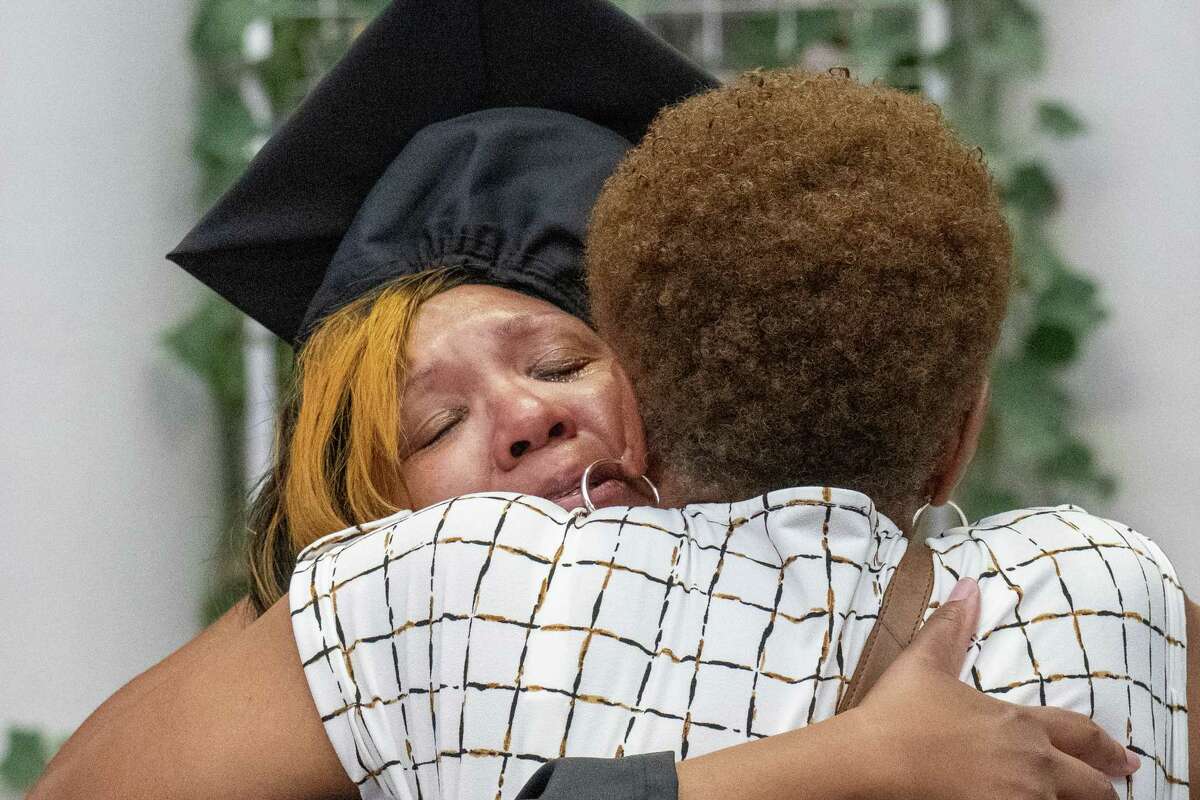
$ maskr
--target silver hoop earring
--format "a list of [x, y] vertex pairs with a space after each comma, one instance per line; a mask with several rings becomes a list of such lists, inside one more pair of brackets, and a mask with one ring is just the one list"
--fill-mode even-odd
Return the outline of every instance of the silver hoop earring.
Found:
[[[619, 459], [611, 458], [605, 458], [593, 462], [585, 469], [581, 478], [581, 494], [587, 514], [597, 510], [591, 500], [588, 488], [590, 473], [596, 466], [604, 464], [615, 464], [619, 466], [621, 463]], [[655, 506], [659, 504], [661, 500], [658, 490], [651, 480], [643, 473], [641, 478], [653, 494]], [[576, 509], [574, 513], [580, 510]]]
[[[969, 523], [967, 518], [961, 507], [954, 502], [948, 500], [945, 505], [950, 506], [958, 515], [960, 522], [960, 527], [968, 527]], [[912, 528], [914, 532], [919, 525], [919, 521], [924, 512], [931, 507], [931, 503], [927, 502], [915, 512], [912, 521]], [[940, 508], [944, 506], [937, 506]]]

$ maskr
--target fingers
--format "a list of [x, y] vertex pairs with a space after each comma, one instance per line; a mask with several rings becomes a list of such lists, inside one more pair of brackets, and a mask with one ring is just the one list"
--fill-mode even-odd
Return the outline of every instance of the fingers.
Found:
[[1104, 729], [1084, 715], [1063, 709], [1053, 708], [1030, 709], [1042, 718], [1053, 745], [1059, 750], [1112, 777], [1124, 777], [1137, 769], [1140, 763], [1137, 756], [1107, 734]]
[[961, 670], [964, 657], [976, 627], [979, 611], [979, 590], [975, 579], [963, 578], [955, 586], [949, 598], [929, 617], [906, 650], [913, 657], [920, 658], [931, 668], [957, 678]]
[[1060, 753], [1056, 756], [1053, 769], [1056, 788], [1056, 795], [1059, 800], [1118, 800], [1118, 795], [1110, 779], [1099, 771], [1079, 760]]

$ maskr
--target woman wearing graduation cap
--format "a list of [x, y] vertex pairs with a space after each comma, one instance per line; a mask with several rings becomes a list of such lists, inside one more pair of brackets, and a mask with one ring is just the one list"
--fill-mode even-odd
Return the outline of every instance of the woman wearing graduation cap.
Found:
[[[522, 433], [554, 404], [576, 411], [567, 425], [544, 425], [543, 438], [587, 441], [589, 451], [570, 460], [622, 457], [636, 475], [644, 459], [641, 427], [624, 374], [589, 326], [581, 249], [587, 217], [603, 182], [660, 109], [717, 82], [615, 8], [595, 0], [504, 2], [406, 0], [389, 5], [260, 152], [242, 177], [169, 257], [297, 349], [295, 384], [280, 417], [275, 464], [253, 500], [250, 523], [251, 596], [181, 650], [130, 683], [98, 710], [61, 750], [49, 777], [94, 743], [112, 721], [154, 693], [168, 692], [189, 667], [217, 651], [286, 591], [298, 551], [322, 535], [461, 493], [491, 489], [524, 490], [578, 507], [577, 479], [525, 458], [542, 445], [537, 433]], [[379, 468], [428, 445], [422, 419], [405, 432], [391, 422], [413, 411], [393, 389], [418, 370], [428, 345], [442, 353], [438, 319], [467, 344], [466, 366], [486, 373], [518, 348], [533, 389], [478, 435], [496, 438], [500, 465], [400, 474]], [[563, 782], [576, 769], [583, 786], [635, 797], [645, 790], [640, 758], [598, 763], [565, 760], [552, 788], [536, 786], [541, 797], [574, 796], [582, 786]], [[612, 479], [595, 495], [612, 503], [641, 504], [649, 498], [624, 482]], [[663, 753], [656, 766], [673, 781], [673, 760]], [[516, 329], [512, 322], [533, 319], [541, 330]], [[494, 396], [476, 391], [480, 407], [493, 405]], [[499, 358], [470, 360], [482, 349]], [[289, 774], [288, 792], [303, 789]]]
[[[530, 459], [539, 434], [525, 433], [553, 403], [579, 410], [565, 426], [546, 425], [545, 437], [588, 442], [587, 460], [617, 455], [635, 475], [643, 458], [642, 430], [625, 376], [588, 324], [581, 249], [588, 213], [605, 179], [661, 108], [717, 82], [618, 10], [597, 0], [509, 2], [402, 0], [386, 8], [292, 116], [267, 142], [244, 174], [169, 257], [297, 349], [295, 384], [280, 417], [275, 462], [252, 502], [248, 552], [252, 594], [188, 645], [124, 688], [85, 723], [62, 752], [63, 757], [152, 688], [170, 687], [173, 676], [214, 650], [285, 593], [298, 551], [322, 535], [458, 494], [489, 489], [524, 490], [577, 506], [576, 480]], [[470, 320], [451, 331], [469, 344], [467, 358], [486, 348], [499, 358], [463, 365], [486, 372], [502, 359], [524, 370], [535, 390], [501, 412], [480, 436], [495, 438], [501, 463], [432, 473], [410, 468], [430, 421], [421, 419], [404, 431], [393, 422], [414, 410], [394, 391], [408, 373], [416, 373], [435, 334], [416, 323], [418, 308], [424, 319]], [[648, 496], [614, 479], [598, 494], [613, 503], [642, 504]], [[533, 318], [541, 330], [519, 330], [510, 323]], [[503, 358], [520, 345], [520, 365]], [[480, 406], [490, 406], [494, 396], [476, 392]], [[505, 322], [507, 334], [491, 336]]]
[[[582, 240], [588, 214], [603, 182], [660, 109], [716, 82], [624, 14], [602, 3], [399, 2], [386, 9], [283, 128], [266, 144], [244, 175], [169, 257], [297, 349], [297, 386], [283, 414], [277, 459], [251, 510], [253, 602], [260, 613], [286, 590], [297, 552], [323, 534], [468, 491], [499, 489], [545, 492], [544, 475], [533, 476], [514, 449], [537, 436], [517, 430], [495, 429], [501, 461], [486, 475], [466, 466], [422, 481], [403, 456], [423, 430], [397, 430], [394, 421], [413, 409], [392, 391], [408, 373], [421, 373], [421, 342], [408, 349], [418, 357], [401, 364], [417, 307], [444, 292], [449, 307], [462, 295], [519, 305], [512, 313], [544, 312], [568, 331], [587, 330], [587, 302], [581, 267]], [[595, 456], [636, 457], [642, 435], [630, 423], [626, 442], [608, 434]], [[521, 423], [510, 408], [493, 414], [498, 423]]]
[[[644, 465], [642, 434], [626, 378], [607, 350], [576, 317], [587, 313], [577, 272], [583, 223], [601, 182], [660, 107], [711, 84], [710, 80], [603, 5], [558, 3], [399, 3], [384, 14], [291, 122], [268, 144], [245, 177], [172, 256], [284, 338], [300, 345], [300, 390], [284, 419], [280, 460], [258, 501], [254, 564], [256, 605], [270, 605], [286, 585], [295, 552], [321, 534], [469, 491], [523, 490], [570, 508], [583, 500], [576, 472], [597, 457], [617, 457], [625, 475], [638, 475]], [[169, 781], [155, 780], [153, 795], [324, 797], [349, 788], [309, 705], [281, 702], [308, 692], [290, 654], [248, 639], [208, 637], [182, 660], [153, 676], [122, 707], [107, 708], [108, 731], [94, 723], [77, 733], [42, 792], [69, 784], [99, 755], [109, 759], [102, 790], [134, 797], [139, 759], [164, 747], [170, 755]], [[675, 790], [672, 758], [576, 762], [582, 783], [542, 781], [530, 790], [586, 796], [671, 796]], [[471, 386], [481, 408], [503, 410], [489, 418], [474, 407], [454, 410], [451, 418], [407, 419], [394, 387], [448, 368], [419, 347], [424, 340], [464, 368], [448, 380], [458, 393]], [[698, 762], [745, 766], [766, 776], [795, 759], [845, 755], [844, 726], [816, 726], [780, 749], [751, 744], [739, 761]], [[489, 469], [422, 470], [414, 452], [437, 446], [445, 430], [472, 414], [485, 420], [465, 435], [488, 443], [493, 463]], [[256, 665], [235, 694], [207, 695], [191, 664]], [[593, 489], [609, 505], [639, 505], [638, 483], [613, 474]], [[534, 472], [530, 456], [569, 439], [578, 451], [568, 463]], [[439, 90], [404, 98], [404, 113], [395, 112], [397, 87], [434, 87]], [[158, 708], [166, 715], [150, 730], [132, 723]], [[256, 741], [256, 752], [229, 751], [229, 742]], [[831, 759], [827, 771], [831, 791], [841, 775]], [[403, 453], [399, 479], [386, 469]], [[400, 417], [405, 440], [387, 422]], [[482, 372], [501, 380], [472, 384]], [[430, 267], [454, 267], [454, 273], [429, 273]]]

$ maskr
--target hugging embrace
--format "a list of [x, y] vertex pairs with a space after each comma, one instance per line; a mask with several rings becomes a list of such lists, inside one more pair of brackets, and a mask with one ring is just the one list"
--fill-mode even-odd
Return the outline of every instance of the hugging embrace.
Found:
[[99, 796], [492, 798], [525, 796], [698, 797], [1185, 797], [1189, 787], [1185, 600], [1168, 559], [1148, 537], [1072, 506], [1013, 510], [927, 539], [934, 573], [925, 629], [855, 710], [836, 715], [924, 505], [944, 505], [970, 462], [987, 411], [987, 377], [1012, 279], [1010, 239], [987, 168], [923, 99], [835, 75], [755, 71], [721, 88], [610, 7], [597, 2], [455, 2], [394, 4], [175, 255], [178, 260], [299, 346], [298, 390], [284, 411], [277, 464], [256, 500], [252, 553], [257, 621], [233, 620], [105, 708], [70, 741], [35, 796]]

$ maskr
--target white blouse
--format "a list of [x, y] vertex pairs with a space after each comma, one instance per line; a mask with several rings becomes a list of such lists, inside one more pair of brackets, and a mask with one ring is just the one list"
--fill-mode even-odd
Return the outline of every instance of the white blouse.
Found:
[[[906, 541], [864, 494], [840, 489], [794, 488], [735, 503], [690, 505], [681, 510], [606, 508], [578, 520], [549, 500], [507, 493], [469, 495], [324, 538], [303, 552], [289, 591], [294, 632], [312, 694], [341, 763], [366, 798], [512, 798], [541, 763], [558, 756], [611, 756], [671, 749], [682, 759], [830, 718], [854, 670]], [[927, 540], [936, 565], [929, 614], [963, 575], [978, 579], [982, 596], [978, 631], [959, 678], [993, 697], [1028, 705], [1054, 705], [1087, 714], [1144, 760], [1138, 772], [1113, 784], [1124, 798], [1187, 798], [1188, 755], [1183, 594], [1170, 561], [1148, 537], [1070, 506], [1011, 511]]]

